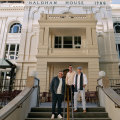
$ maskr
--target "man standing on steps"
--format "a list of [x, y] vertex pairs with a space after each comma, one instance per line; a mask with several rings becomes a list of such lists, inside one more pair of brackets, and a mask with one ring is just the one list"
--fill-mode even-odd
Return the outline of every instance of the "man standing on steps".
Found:
[[58, 102], [58, 119], [62, 119], [61, 111], [61, 107], [62, 101], [64, 97], [65, 89], [65, 80], [63, 78], [63, 73], [61, 70], [58, 74], [58, 76], [54, 77], [52, 80], [50, 87], [50, 89], [52, 93], [52, 115], [51, 119], [54, 119], [55, 117], [55, 111], [56, 105]]
[[[66, 83], [69, 87], [70, 85], [69, 94], [70, 97], [69, 97], [71, 100], [71, 91], [73, 96], [74, 92], [74, 87], [73, 83], [74, 81], [74, 77], [76, 73], [73, 69], [72, 65], [69, 65], [69, 71], [66, 76]], [[71, 90], [71, 88], [72, 88], [72, 89]]]
[[86, 108], [85, 93], [85, 88], [88, 82], [87, 79], [86, 75], [82, 73], [82, 67], [78, 67], [77, 69], [77, 73], [74, 78], [74, 112], [77, 112], [77, 103], [78, 95], [80, 92], [82, 99], [83, 112], [86, 113]]

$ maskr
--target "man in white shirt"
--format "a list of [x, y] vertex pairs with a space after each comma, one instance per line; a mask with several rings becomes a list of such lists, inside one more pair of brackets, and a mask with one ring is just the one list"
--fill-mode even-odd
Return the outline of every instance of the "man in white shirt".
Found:
[[78, 67], [77, 69], [77, 73], [74, 78], [74, 112], [77, 112], [77, 104], [78, 94], [80, 93], [82, 98], [82, 102], [83, 110], [84, 114], [86, 112], [86, 108], [85, 93], [85, 88], [88, 82], [87, 79], [86, 75], [82, 73], [82, 67]]
[[69, 69], [68, 67], [69, 71], [66, 76], [66, 84], [70, 86], [72, 86], [73, 85], [74, 77], [76, 73], [73, 69], [72, 65], [69, 65]]
[[[69, 87], [69, 101], [70, 99], [72, 103], [71, 97], [73, 97], [74, 95], [74, 87], [73, 83], [74, 81], [74, 77], [76, 73], [73, 69], [72, 65], [69, 65], [69, 71], [66, 76], [66, 83]], [[72, 92], [72, 96], [71, 95]]]

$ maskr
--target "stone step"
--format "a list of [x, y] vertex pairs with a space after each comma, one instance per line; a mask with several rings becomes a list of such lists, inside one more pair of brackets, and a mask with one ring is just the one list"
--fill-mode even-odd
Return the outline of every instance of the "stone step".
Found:
[[[32, 108], [31, 111], [32, 112], [52, 112], [52, 109], [50, 108], [44, 108], [34, 107], [36, 108]], [[101, 107], [94, 107], [96, 108], [92, 107], [94, 108], [87, 108], [87, 112], [105, 112], [105, 108]], [[82, 112], [83, 111], [82, 108], [78, 108], [78, 112]], [[64, 110], [67, 111], [67, 109]], [[62, 110], [63, 112], [63, 109]]]
[[[112, 120], [109, 118], [74, 118], [74, 120]], [[52, 120], [49, 118], [27, 118], [24, 120]], [[57, 118], [53, 120], [59, 120]], [[68, 120], [66, 118], [63, 120]], [[72, 120], [72, 118], [69, 119]]]
[[[74, 112], [74, 118], [108, 118], [108, 113], [104, 112], [90, 112], [84, 113], [80, 112], [76, 112], [75, 114]], [[28, 118], [50, 118], [51, 117], [51, 113], [49, 112], [31, 112], [29, 113], [28, 114]], [[65, 119], [67, 115], [67, 114], [66, 112], [65, 115]]]

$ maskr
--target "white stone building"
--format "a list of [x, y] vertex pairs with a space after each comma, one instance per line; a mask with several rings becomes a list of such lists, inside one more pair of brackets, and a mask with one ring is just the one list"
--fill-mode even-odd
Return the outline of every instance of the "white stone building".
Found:
[[77, 0], [73, 1], [69, 0], [26, 0], [22, 1], [18, 0], [0, 0], [0, 59], [6, 58], [18, 65], [16, 79], [25, 79], [34, 71], [38, 72], [38, 77], [41, 81], [40, 83], [42, 91], [48, 91], [50, 82], [53, 76], [55, 76], [59, 70], [64, 70], [64, 73], [67, 69], [69, 64], [72, 64], [75, 70], [77, 66], [83, 66], [83, 72], [87, 74], [88, 79], [89, 83], [86, 89], [92, 90], [96, 89], [98, 74], [100, 70], [105, 71], [109, 78], [119, 78], [120, 42], [120, 5], [111, 4], [111, 0]]

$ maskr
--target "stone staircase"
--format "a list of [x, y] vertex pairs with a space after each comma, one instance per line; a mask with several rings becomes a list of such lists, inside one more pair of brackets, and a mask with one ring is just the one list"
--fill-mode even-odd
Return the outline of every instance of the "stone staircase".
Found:
[[[106, 109], [102, 107], [96, 107], [92, 108], [87, 108], [87, 113], [82, 113], [82, 109], [80, 108], [79, 107], [78, 112], [74, 113], [74, 120], [112, 120], [108, 117], [108, 113], [104, 110]], [[28, 113], [28, 117], [24, 120], [50, 120], [51, 114], [51, 108], [42, 108], [36, 107], [38, 108], [32, 108], [30, 113]], [[67, 120], [67, 113], [65, 113], [65, 120]], [[67, 111], [66, 109], [65, 111]], [[57, 120], [57, 118], [55, 119]]]

